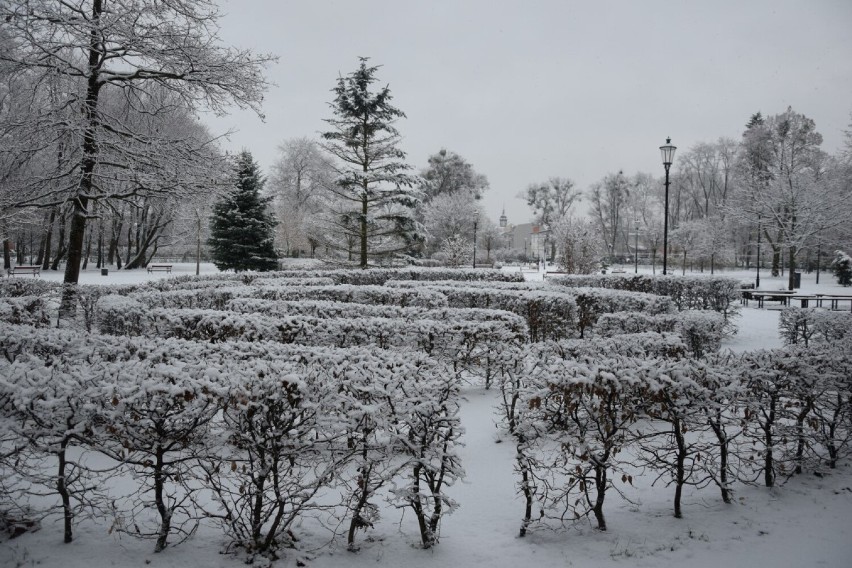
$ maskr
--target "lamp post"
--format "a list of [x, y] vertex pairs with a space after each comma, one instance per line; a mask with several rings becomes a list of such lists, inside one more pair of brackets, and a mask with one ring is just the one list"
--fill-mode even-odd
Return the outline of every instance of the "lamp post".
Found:
[[758, 215], [757, 240], [757, 248], [756, 271], [756, 279], [755, 288], [760, 288], [760, 256], [761, 236], [760, 232], [761, 228], [761, 217], [759, 213]]
[[472, 268], [475, 269], [476, 267], [476, 246], [477, 228], [479, 215], [478, 211], [474, 213], [473, 229], [474, 227], [473, 238], [473, 261]]
[[635, 221], [635, 233], [634, 256], [634, 270], [635, 274], [638, 274], [638, 246], [639, 226], [638, 221]]
[[821, 257], [821, 239], [818, 233], [818, 242], [817, 257], [816, 284], [819, 284], [820, 271]]
[[676, 146], [671, 145], [671, 140], [668, 136], [666, 140], [666, 145], [660, 147], [663, 163], [665, 170], [665, 200], [664, 223], [664, 240], [663, 263], [663, 275], [667, 275], [667, 255], [668, 249], [667, 242], [669, 207], [669, 170], [673, 162]]

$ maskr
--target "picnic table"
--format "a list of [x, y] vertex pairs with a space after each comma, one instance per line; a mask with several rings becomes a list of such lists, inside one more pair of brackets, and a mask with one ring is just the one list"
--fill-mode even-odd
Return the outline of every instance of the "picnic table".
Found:
[[31, 274], [35, 277], [40, 276], [41, 267], [37, 265], [18, 265], [9, 269], [8, 273], [10, 277], [19, 274]]
[[801, 308], [813, 307], [827, 307], [831, 310], [835, 311], [841, 309], [841, 302], [849, 302], [850, 306], [850, 311], [852, 311], [852, 294], [803, 294], [796, 291], [788, 291], [782, 290], [774, 291], [747, 289], [741, 289], [741, 303], [747, 307], [750, 300], [754, 300], [758, 302], [758, 308], [764, 308], [766, 301], [778, 301], [782, 307], [792, 305], [794, 301], [799, 300]]
[[741, 303], [747, 307], [750, 300], [757, 300], [759, 308], [763, 308], [765, 301], [779, 301], [780, 305], [787, 306], [792, 296], [798, 295], [796, 291], [792, 291], [780, 290], [774, 291], [751, 289], [741, 289]]

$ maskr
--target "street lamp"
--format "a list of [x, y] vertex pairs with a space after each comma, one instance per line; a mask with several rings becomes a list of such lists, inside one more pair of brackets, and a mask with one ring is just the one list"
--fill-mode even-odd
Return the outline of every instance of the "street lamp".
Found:
[[638, 244], [639, 228], [638, 219], [635, 223], [635, 235], [634, 256], [635, 274], [638, 274]]
[[663, 265], [663, 275], [667, 275], [667, 253], [668, 251], [667, 240], [669, 209], [669, 171], [673, 161], [676, 147], [671, 144], [671, 138], [667, 136], [666, 145], [660, 147], [663, 164], [665, 168], [665, 200], [664, 223], [664, 242]]
[[756, 271], [756, 279], [755, 288], [760, 288], [760, 256], [761, 236], [760, 232], [761, 228], [761, 217], [759, 213], [758, 215], [757, 241], [757, 248]]
[[477, 227], [479, 215], [478, 210], [474, 214], [474, 220], [473, 225], [474, 229], [473, 236], [473, 264], [472, 266], [475, 270], [476, 266], [476, 245]]

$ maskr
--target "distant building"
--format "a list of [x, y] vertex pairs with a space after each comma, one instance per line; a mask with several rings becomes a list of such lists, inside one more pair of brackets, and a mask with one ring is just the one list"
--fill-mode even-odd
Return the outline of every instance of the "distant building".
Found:
[[518, 251], [524, 251], [527, 258], [534, 259], [540, 258], [543, 254], [545, 244], [545, 240], [549, 232], [545, 227], [536, 224], [528, 223], [515, 225], [509, 224], [504, 208], [499, 220], [499, 226], [503, 235], [505, 246], [510, 249]]

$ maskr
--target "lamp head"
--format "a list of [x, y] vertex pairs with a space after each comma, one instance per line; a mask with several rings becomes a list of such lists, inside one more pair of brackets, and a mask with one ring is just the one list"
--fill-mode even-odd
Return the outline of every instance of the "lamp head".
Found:
[[672, 165], [675, 153], [676, 147], [677, 146], [671, 145], [671, 140], [668, 136], [666, 140], [666, 145], [661, 146], [660, 149], [662, 157], [663, 165], [667, 168]]

